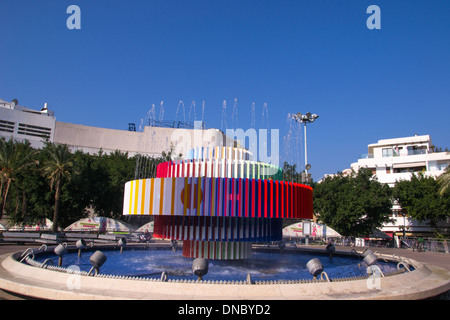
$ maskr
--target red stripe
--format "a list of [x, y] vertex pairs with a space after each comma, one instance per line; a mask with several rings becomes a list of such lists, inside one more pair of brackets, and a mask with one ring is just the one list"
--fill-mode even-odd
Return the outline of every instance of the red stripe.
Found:
[[265, 180], [263, 181], [264, 185], [264, 192], [265, 192], [263, 201], [264, 205], [264, 217], [267, 218], [267, 199], [268, 201], [267, 196], [267, 189], [268, 185], [267, 180]]
[[295, 195], [294, 198], [294, 206], [293, 215], [294, 217], [297, 216], [297, 211], [298, 213], [297, 206], [297, 191], [298, 187], [294, 184], [293, 193]]
[[273, 180], [269, 180], [270, 190], [271, 191], [270, 194], [270, 218], [273, 218]]
[[262, 213], [261, 196], [262, 182], [259, 178], [257, 182], [258, 186], [258, 208], [257, 217], [262, 217]]
[[291, 217], [294, 217], [294, 185], [295, 184], [291, 183], [291, 191], [290, 189], [291, 193]]
[[249, 195], [248, 192], [249, 179], [245, 179], [246, 190], [245, 199], [245, 217], [249, 217], [248, 208]]
[[280, 198], [281, 202], [281, 218], [286, 218], [285, 214], [284, 213], [285, 208], [284, 207], [285, 198], [284, 197], [284, 181], [282, 181], [281, 184], [281, 200]]
[[290, 205], [290, 197], [289, 190], [290, 182], [286, 182], [285, 189], [286, 200], [285, 217], [289, 217]]
[[280, 193], [280, 183], [279, 181], [275, 181], [275, 185], [276, 191], [275, 190], [276, 197], [275, 202], [276, 214], [276, 218], [279, 218], [280, 216], [280, 201], [279, 197]]
[[251, 202], [252, 206], [252, 217], [255, 217], [255, 193], [256, 195], [255, 186], [255, 179], [252, 179], [252, 204]]

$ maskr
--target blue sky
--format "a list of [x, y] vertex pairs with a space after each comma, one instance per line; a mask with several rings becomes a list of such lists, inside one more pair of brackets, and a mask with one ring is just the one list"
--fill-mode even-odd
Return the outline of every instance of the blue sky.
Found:
[[[244, 129], [251, 128], [251, 105], [255, 104], [256, 128], [268, 128], [261, 115], [265, 102], [269, 112], [269, 128], [280, 130], [280, 156], [303, 167], [303, 145], [291, 143], [287, 151], [283, 137], [288, 135], [287, 113], [310, 112], [319, 114], [320, 118], [308, 128], [308, 159], [312, 166], [311, 172], [315, 180], [348, 167], [367, 151], [367, 145], [380, 139], [410, 136], [416, 134], [430, 134], [435, 145], [449, 148], [450, 62], [450, 4], [448, 0], [369, 0], [306, 0], [278, 1], [256, 0], [224, 1], [166, 0], [162, 1], [134, 0], [125, 1], [103, 0], [40, 1], [2, 0], [0, 4], [0, 98], [6, 100], [19, 99], [19, 104], [38, 109], [47, 101], [59, 121], [126, 130], [129, 122], [139, 123], [154, 103], [158, 114], [162, 100], [165, 120], [174, 120], [180, 100], [184, 102], [186, 119], [193, 100], [196, 105], [196, 118], [201, 119], [201, 104], [205, 101], [205, 126], [221, 128], [222, 101], [226, 100], [228, 128], [233, 124]], [[374, 4], [381, 8], [381, 30], [370, 30], [366, 27], [367, 7]], [[73, 3], [81, 8], [81, 30], [68, 30], [66, 8]], [[231, 118], [235, 98], [237, 102], [238, 117], [234, 124]]]

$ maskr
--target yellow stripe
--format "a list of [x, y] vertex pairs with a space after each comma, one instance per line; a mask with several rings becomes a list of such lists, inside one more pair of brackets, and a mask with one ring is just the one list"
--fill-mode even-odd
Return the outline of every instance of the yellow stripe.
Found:
[[159, 215], [162, 215], [163, 210], [163, 206], [164, 190], [164, 183], [165, 179], [163, 178], [161, 178], [160, 191], [160, 196], [159, 211]]
[[149, 214], [152, 215], [153, 215], [153, 206], [154, 190], [154, 178], [151, 179], [150, 194], [150, 199]]
[[132, 214], [133, 200], [133, 195], [134, 185], [134, 181], [131, 181], [130, 188], [129, 210], [129, 214]]
[[138, 209], [139, 192], [139, 184], [140, 180], [136, 180], [135, 185], [134, 193], [135, 199], [134, 213], [136, 216]]
[[172, 190], [171, 207], [171, 215], [174, 215], [174, 210], [175, 194], [175, 184], [176, 186], [175, 178], [172, 178]]
[[145, 204], [146, 194], [145, 196], [146, 186], [146, 179], [142, 180], [143, 184], [142, 185], [141, 202], [141, 215], [145, 214], [144, 212]]

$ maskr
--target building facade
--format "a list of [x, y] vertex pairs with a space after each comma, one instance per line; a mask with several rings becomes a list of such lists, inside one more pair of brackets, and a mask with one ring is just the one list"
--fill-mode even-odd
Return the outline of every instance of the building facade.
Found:
[[95, 154], [101, 151], [107, 154], [118, 150], [132, 156], [138, 154], [146, 155], [152, 157], [158, 157], [163, 153], [173, 149], [175, 155], [181, 154], [186, 155], [192, 149], [196, 147], [220, 147], [233, 144], [233, 140], [226, 137], [224, 133], [217, 129], [193, 129], [146, 126], [141, 132], [133, 131], [109, 129], [62, 122], [57, 121], [53, 111], [48, 110], [47, 104], [39, 111], [18, 105], [17, 99], [9, 102], [0, 99], [0, 137], [13, 138], [19, 141], [28, 140], [34, 148], [43, 148], [45, 140], [56, 143], [67, 144], [72, 151], [80, 150], [86, 153]]
[[405, 180], [410, 180], [412, 174], [416, 172], [421, 172], [426, 176], [436, 177], [443, 173], [446, 168], [450, 163], [450, 152], [435, 152], [435, 148], [429, 135], [414, 136], [410, 137], [380, 140], [376, 143], [368, 145], [368, 154], [362, 155], [357, 162], [351, 164], [351, 168], [356, 172], [361, 168], [369, 168], [377, 177], [379, 182], [387, 184], [392, 187], [394, 186], [396, 181]]
[[[422, 172], [425, 176], [434, 177], [441, 175], [450, 164], [450, 152], [437, 152], [429, 135], [416, 135], [411, 137], [380, 140], [376, 143], [368, 145], [368, 153], [360, 157], [357, 162], [351, 164], [351, 169], [356, 172], [361, 168], [366, 168], [372, 171], [377, 178], [379, 182], [386, 184], [394, 188], [396, 181], [409, 180], [414, 173]], [[431, 235], [434, 229], [431, 228], [428, 223], [416, 221], [404, 214], [398, 202], [394, 200], [391, 216], [393, 223], [386, 223], [381, 230], [391, 236], [412, 236]], [[450, 227], [448, 221], [444, 221], [437, 226], [445, 229]]]
[[16, 99], [10, 102], [5, 101], [0, 99], [0, 137], [4, 137], [8, 139], [12, 137], [17, 140], [21, 141], [26, 140], [30, 141], [32, 147], [37, 148], [42, 148], [44, 144], [43, 141], [46, 140], [53, 141], [54, 139], [56, 120], [53, 112], [48, 109], [46, 103], [40, 111], [38, 111], [19, 105]]

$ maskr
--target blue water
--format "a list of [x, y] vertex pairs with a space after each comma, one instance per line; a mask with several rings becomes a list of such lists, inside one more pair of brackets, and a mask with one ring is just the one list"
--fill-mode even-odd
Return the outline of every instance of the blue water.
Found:
[[[203, 280], [228, 280], [245, 281], [248, 272], [254, 281], [313, 279], [306, 268], [306, 263], [313, 258], [318, 258], [324, 266], [324, 270], [330, 278], [337, 278], [367, 275], [366, 270], [367, 265], [359, 257], [335, 256], [331, 259], [326, 255], [288, 251], [276, 252], [254, 251], [251, 258], [244, 260], [231, 261], [217, 260], [209, 260], [209, 269]], [[100, 269], [100, 273], [104, 274], [145, 277], [150, 278], [160, 278], [162, 272], [166, 271], [170, 279], [194, 279], [198, 278], [192, 273], [192, 258], [183, 257], [181, 251], [173, 252], [169, 250], [157, 250], [127, 249], [121, 255], [119, 250], [106, 250], [102, 251], [107, 257], [107, 261]], [[63, 257], [63, 267], [76, 266], [83, 271], [89, 271], [92, 266], [88, 259], [94, 252], [83, 251], [80, 259], [77, 252], [69, 253]], [[50, 257], [56, 266], [58, 263], [58, 257], [50, 252], [35, 256], [35, 260], [41, 262]], [[384, 273], [396, 270], [396, 264], [379, 261], [377, 264]]]

